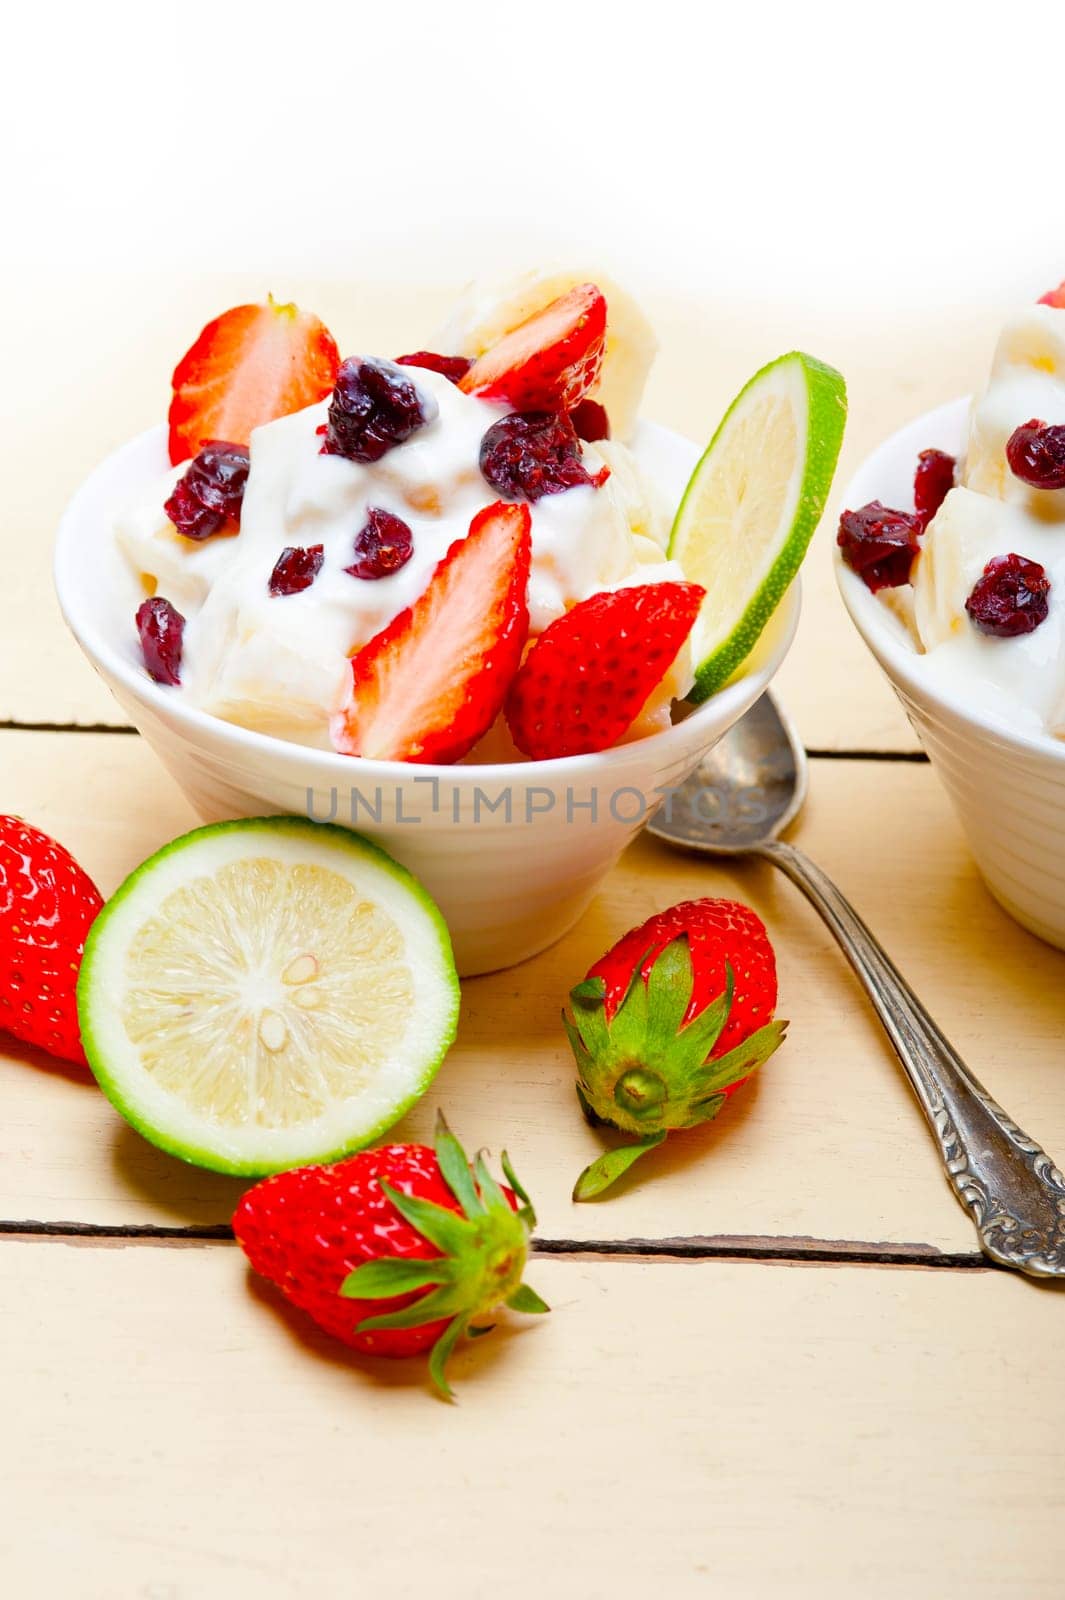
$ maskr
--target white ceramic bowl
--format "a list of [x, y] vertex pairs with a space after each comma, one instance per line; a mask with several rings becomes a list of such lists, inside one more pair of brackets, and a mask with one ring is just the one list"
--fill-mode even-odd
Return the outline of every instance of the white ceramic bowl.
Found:
[[[69, 505], [59, 531], [55, 561], [56, 588], [65, 618], [89, 659], [200, 815], [207, 820], [289, 812], [348, 825], [376, 840], [418, 876], [438, 902], [451, 930], [460, 972], [466, 975], [507, 967], [545, 948], [572, 927], [621, 851], [660, 801], [662, 790], [685, 780], [704, 754], [762, 693], [790, 646], [800, 610], [797, 584], [768, 629], [744, 675], [668, 731], [600, 754], [530, 764], [426, 766], [356, 760], [239, 728], [184, 704], [172, 691], [149, 680], [141, 663], [132, 619], [142, 596], [110, 533], [116, 510], [166, 471], [166, 429], [155, 428], [111, 454], [88, 478]], [[640, 458], [669, 496], [678, 500], [699, 452], [689, 442], [663, 429], [642, 423], [635, 448]]]
[[[891, 682], [952, 801], [982, 875], [995, 898], [1022, 925], [1054, 945], [1065, 949], [1065, 744], [1051, 737], [1020, 732], [929, 682], [922, 659], [899, 622], [843, 562], [837, 549], [837, 575], [843, 598], [853, 622]], [[966, 446], [969, 401], [963, 398], [924, 415], [889, 438], [867, 459], [847, 489], [844, 504], [851, 510], [873, 499], [904, 508], [912, 506], [913, 474], [919, 450], [933, 446], [961, 456]]]

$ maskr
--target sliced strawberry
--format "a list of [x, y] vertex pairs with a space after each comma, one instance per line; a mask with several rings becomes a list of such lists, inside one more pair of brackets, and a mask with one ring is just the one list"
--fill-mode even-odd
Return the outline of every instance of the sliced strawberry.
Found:
[[1056, 308], [1065, 308], [1065, 280], [1055, 288], [1048, 291], [1040, 297], [1038, 303], [1049, 305]]
[[625, 588], [593, 595], [553, 622], [537, 640], [516, 677], [506, 703], [506, 719], [516, 746], [526, 755], [539, 760], [596, 752], [613, 746], [628, 729], [676, 657], [697, 616], [706, 591], [697, 584], [669, 581]]
[[169, 411], [169, 451], [173, 465], [191, 457], [210, 439], [246, 446], [254, 428], [319, 401], [332, 392], [340, 360], [334, 339], [321, 321], [293, 304], [279, 305], [270, 297], [266, 303], [233, 307], [208, 324], [178, 364], [172, 377], [173, 395]]
[[604, 296], [594, 284], [588, 283], [575, 287], [506, 335], [499, 343], [482, 355], [459, 381], [460, 389], [487, 399], [503, 401], [518, 411], [572, 410], [581, 401], [598, 379], [603, 358], [608, 310]]
[[494, 722], [519, 665], [530, 625], [526, 593], [531, 559], [531, 519], [528, 505], [498, 502], [476, 515], [465, 538], [455, 542], [436, 568], [425, 592], [352, 658], [352, 688], [347, 704], [332, 720], [333, 743], [340, 752], [373, 759], [448, 764], [466, 755]]

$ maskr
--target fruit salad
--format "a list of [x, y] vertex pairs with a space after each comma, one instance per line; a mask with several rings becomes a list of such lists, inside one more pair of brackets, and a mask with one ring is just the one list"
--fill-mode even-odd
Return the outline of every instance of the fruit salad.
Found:
[[958, 460], [939, 450], [923, 450], [915, 466], [913, 509], [894, 509], [875, 502], [843, 513], [837, 536], [843, 559], [899, 618], [938, 686], [963, 703], [975, 704], [1001, 724], [1026, 732], [1065, 738], [1065, 284], [1009, 319], [1000, 336], [987, 389], [973, 402], [966, 455]]
[[[315, 316], [275, 302], [231, 309], [209, 325], [175, 369], [170, 419], [171, 473], [116, 519], [116, 539], [146, 592], [134, 619], [145, 672], [194, 707], [248, 728], [354, 756], [407, 761], [512, 760], [578, 753], [663, 730], [694, 677], [688, 638], [703, 593], [665, 553], [671, 514], [626, 444], [655, 346], [650, 328], [623, 291], [557, 275], [534, 275], [468, 297], [456, 309], [443, 350], [341, 357], [332, 336]], [[531, 709], [546, 694], [562, 699], [560, 674], [574, 643], [599, 670], [582, 715], [546, 722]], [[625, 645], [625, 681], [605, 671]]]

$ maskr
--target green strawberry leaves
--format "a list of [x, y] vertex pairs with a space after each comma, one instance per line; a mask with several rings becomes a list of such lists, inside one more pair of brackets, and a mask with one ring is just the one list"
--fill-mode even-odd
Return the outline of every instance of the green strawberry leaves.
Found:
[[447, 1379], [445, 1370], [447, 1362], [466, 1327], [464, 1319], [456, 1317], [443, 1332], [432, 1348], [429, 1358], [429, 1372], [433, 1383], [443, 1398], [449, 1401], [453, 1400], [454, 1393]]
[[[456, 1314], [460, 1310], [461, 1297], [456, 1284], [449, 1284], [438, 1288], [409, 1305], [390, 1312], [366, 1318], [359, 1322], [357, 1331], [364, 1332], [379, 1330], [412, 1328]], [[345, 1285], [340, 1290], [346, 1297], [351, 1297]]]
[[468, 1161], [460, 1143], [448, 1126], [442, 1114], [438, 1112], [438, 1117], [434, 1145], [440, 1169], [446, 1183], [460, 1203], [465, 1214], [469, 1218], [484, 1211]]
[[511, 1189], [523, 1203], [518, 1214], [526, 1220], [530, 1229], [536, 1227], [536, 1215], [530, 1198], [515, 1173], [506, 1149], [501, 1152], [501, 1164], [504, 1174]]
[[618, 1146], [591, 1163], [579, 1177], [572, 1198], [584, 1201], [602, 1194], [648, 1150], [660, 1144], [670, 1130], [692, 1127], [712, 1119], [725, 1103], [724, 1091], [760, 1067], [783, 1041], [787, 1023], [771, 1021], [721, 1057], [711, 1055], [732, 1013], [736, 979], [731, 963], [726, 962], [724, 991], [692, 1016], [695, 975], [689, 938], [683, 933], [662, 947], [643, 977], [650, 950], [634, 964], [627, 988], [611, 1018], [606, 1017], [606, 985], [602, 977], [586, 978], [571, 991], [572, 1016], [563, 1012], [563, 1022], [577, 1066], [576, 1092], [588, 1123], [609, 1126], [636, 1136], [636, 1142]]
[[549, 1312], [550, 1308], [536, 1292], [528, 1284], [521, 1284], [510, 1296], [505, 1303], [511, 1309], [526, 1314], [541, 1314]]
[[738, 1046], [723, 1056], [707, 1062], [696, 1078], [701, 1093], [715, 1093], [740, 1079], [748, 1076], [768, 1059], [785, 1039], [788, 1023], [783, 1020], [774, 1020], [752, 1034]]
[[469, 1233], [469, 1224], [463, 1217], [430, 1201], [400, 1193], [382, 1179], [379, 1186], [402, 1217], [426, 1239], [446, 1255], [459, 1254]]
[[582, 1201], [594, 1198], [601, 1194], [630, 1168], [643, 1154], [661, 1144], [666, 1139], [666, 1131], [661, 1131], [634, 1145], [618, 1147], [604, 1153], [584, 1169], [577, 1181], [572, 1194], [573, 1201]]
[[363, 1299], [380, 1299], [394, 1297], [449, 1280], [452, 1276], [452, 1264], [444, 1257], [435, 1260], [380, 1258], [366, 1262], [347, 1276], [340, 1291], [345, 1297]]
[[438, 1115], [434, 1144], [441, 1175], [461, 1208], [458, 1212], [416, 1196], [401, 1193], [382, 1178], [380, 1188], [397, 1211], [440, 1255], [431, 1259], [382, 1257], [363, 1263], [346, 1276], [338, 1291], [345, 1299], [384, 1300], [418, 1294], [410, 1303], [361, 1319], [357, 1331], [415, 1328], [446, 1318], [447, 1324], [431, 1351], [428, 1372], [443, 1398], [454, 1398], [445, 1374], [446, 1363], [462, 1334], [477, 1337], [490, 1330], [470, 1323], [501, 1302], [524, 1314], [540, 1314], [550, 1308], [522, 1279], [535, 1215], [529, 1197], [516, 1178], [508, 1156], [501, 1157], [504, 1174], [522, 1205], [515, 1210], [479, 1152], [472, 1167], [442, 1114]]

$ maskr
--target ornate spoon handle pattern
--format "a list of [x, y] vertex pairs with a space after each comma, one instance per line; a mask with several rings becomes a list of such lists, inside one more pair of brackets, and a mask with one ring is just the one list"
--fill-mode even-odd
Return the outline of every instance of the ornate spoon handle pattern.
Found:
[[993, 1261], [1036, 1277], [1065, 1279], [1065, 1178], [1041, 1147], [1012, 1121], [969, 1070], [852, 906], [819, 868], [793, 846], [773, 840], [752, 851], [780, 867], [819, 911], [863, 984], [889, 1036], [937, 1142], [948, 1181], [976, 1227], [982, 1249]]

